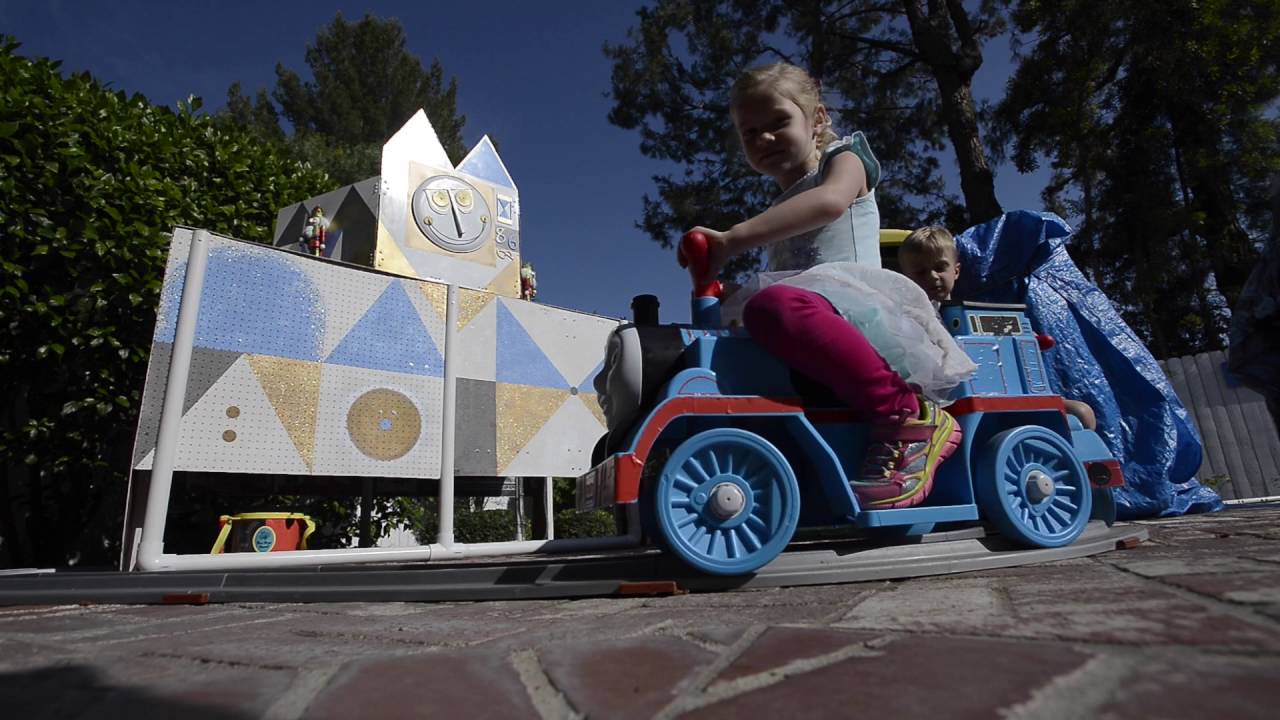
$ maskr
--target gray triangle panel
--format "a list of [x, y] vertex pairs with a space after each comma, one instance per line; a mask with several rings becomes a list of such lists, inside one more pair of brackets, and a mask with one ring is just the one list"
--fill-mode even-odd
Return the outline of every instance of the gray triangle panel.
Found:
[[231, 351], [194, 348], [184, 401], [183, 414], [185, 415], [200, 399], [244, 353]]
[[132, 467], [136, 467], [148, 453], [154, 449], [157, 441], [161, 410], [163, 406], [165, 385], [172, 352], [172, 343], [156, 342], [152, 346], [145, 382], [143, 397], [134, 444]]
[[288, 246], [292, 249], [296, 246], [301, 235], [307, 216], [307, 211], [302, 203], [297, 203], [281, 210], [277, 219], [273, 244], [277, 247]]

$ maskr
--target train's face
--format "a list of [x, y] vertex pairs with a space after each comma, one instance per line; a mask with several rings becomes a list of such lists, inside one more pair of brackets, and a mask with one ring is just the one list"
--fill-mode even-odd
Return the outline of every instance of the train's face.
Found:
[[611, 333], [607, 341], [604, 366], [593, 382], [609, 431], [627, 427], [633, 422], [640, 407], [643, 365], [638, 330], [633, 326], [623, 326]]
[[611, 333], [607, 342], [604, 366], [593, 382], [609, 431], [629, 429], [656, 399], [661, 388], [683, 365], [682, 360], [686, 339], [678, 325], [623, 325]]

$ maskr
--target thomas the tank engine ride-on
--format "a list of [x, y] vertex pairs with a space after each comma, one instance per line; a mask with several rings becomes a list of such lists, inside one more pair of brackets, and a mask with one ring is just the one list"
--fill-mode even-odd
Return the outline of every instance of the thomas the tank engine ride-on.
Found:
[[[850, 525], [909, 537], [931, 532], [938, 524], [986, 521], [1003, 536], [1023, 546], [1049, 548], [1067, 546], [1080, 535], [1091, 518], [1114, 522], [1113, 489], [1123, 483], [1119, 464], [1094, 431], [1084, 429], [1049, 386], [1042, 354], [1054, 341], [1033, 331], [1022, 306], [952, 301], [941, 308], [944, 325], [979, 368], [976, 375], [958, 386], [949, 409], [964, 432], [960, 447], [938, 467], [932, 492], [920, 506], [898, 509], [863, 509], [846, 481], [860, 467], [869, 439], [868, 427], [822, 397], [822, 392], [758, 347], [742, 329], [720, 327], [719, 283], [694, 289], [692, 324], [659, 324], [654, 299], [636, 298], [634, 322], [620, 326], [609, 336], [604, 367], [596, 381], [609, 432], [597, 444], [592, 469], [578, 479], [579, 507], [584, 510], [637, 503], [647, 536], [695, 568], [717, 575], [751, 574], [774, 559], [791, 540], [798, 526]], [[691, 232], [681, 241], [690, 264], [705, 263], [706, 238]]]

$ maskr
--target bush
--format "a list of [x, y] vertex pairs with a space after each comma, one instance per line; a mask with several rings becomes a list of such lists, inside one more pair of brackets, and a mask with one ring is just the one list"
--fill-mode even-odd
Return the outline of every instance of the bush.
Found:
[[571, 538], [604, 537], [612, 536], [617, 534], [615, 519], [611, 512], [605, 511], [579, 512], [575, 510], [562, 510], [555, 516], [555, 534], [557, 538]]
[[[514, 540], [516, 524], [514, 510], [482, 510], [472, 509], [468, 500], [461, 500], [455, 505], [454, 522], [454, 541], [462, 543], [501, 542]], [[438, 527], [437, 498], [427, 498], [416, 504], [416, 509], [402, 511], [402, 516], [420, 543], [431, 544], [437, 541]], [[532, 536], [530, 523], [526, 519], [523, 536], [529, 540]]]
[[63, 78], [57, 62], [20, 57], [14, 39], [0, 35], [0, 224], [6, 239], [0, 246], [0, 325], [5, 334], [0, 346], [0, 463], [4, 464], [0, 532], [10, 564], [111, 563], [117, 547], [127, 472], [171, 228], [186, 224], [246, 240], [269, 241], [276, 209], [330, 189], [327, 178], [241, 130], [196, 114], [198, 98], [175, 111], [151, 105], [143, 96], [108, 91], [86, 73]]
[[[514, 510], [481, 510], [479, 511], [460, 511], [455, 514], [455, 541], [462, 543], [502, 542], [514, 540], [516, 524]], [[524, 531], [524, 538], [530, 538], [531, 530], [527, 522]]]

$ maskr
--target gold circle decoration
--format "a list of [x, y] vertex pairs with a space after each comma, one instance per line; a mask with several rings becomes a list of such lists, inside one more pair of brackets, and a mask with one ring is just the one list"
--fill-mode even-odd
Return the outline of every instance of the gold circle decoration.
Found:
[[225, 412], [227, 417], [233, 419], [238, 418], [241, 412], [239, 407], [235, 406], [228, 406]]
[[235, 441], [237, 436], [235, 430], [228, 430], [224, 431], [222, 436], [224, 441], [229, 443]]
[[422, 426], [421, 415], [412, 401], [402, 393], [386, 388], [378, 388], [364, 393], [352, 403], [347, 415], [347, 428], [351, 440], [362, 453], [373, 459], [388, 461], [402, 457], [414, 447], [420, 437]]

